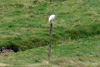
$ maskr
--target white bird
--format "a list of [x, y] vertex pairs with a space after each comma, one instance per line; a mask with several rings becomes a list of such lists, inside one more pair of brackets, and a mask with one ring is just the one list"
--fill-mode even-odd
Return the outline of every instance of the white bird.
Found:
[[53, 15], [50, 15], [49, 20], [48, 18], [49, 22], [50, 22], [55, 19], [55, 14], [51, 14]]

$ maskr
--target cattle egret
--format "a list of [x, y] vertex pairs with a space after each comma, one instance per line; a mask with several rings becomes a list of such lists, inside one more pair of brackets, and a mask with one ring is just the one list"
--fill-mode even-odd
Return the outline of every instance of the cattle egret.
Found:
[[55, 19], [55, 14], [51, 14], [53, 15], [50, 15], [49, 19], [49, 23], [50, 22]]

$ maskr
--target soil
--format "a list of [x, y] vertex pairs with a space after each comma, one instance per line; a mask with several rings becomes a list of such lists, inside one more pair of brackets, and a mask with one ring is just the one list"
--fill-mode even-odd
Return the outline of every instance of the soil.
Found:
[[9, 66], [9, 65], [4, 63], [0, 63], [0, 66]]
[[3, 49], [1, 53], [0, 51], [0, 55], [1, 54], [9, 52], [15, 52], [13, 50], [9, 49], [4, 49], [4, 51]]

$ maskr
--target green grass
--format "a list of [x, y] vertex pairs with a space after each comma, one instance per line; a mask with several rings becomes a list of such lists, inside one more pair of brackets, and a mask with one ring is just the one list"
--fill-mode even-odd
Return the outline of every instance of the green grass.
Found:
[[0, 2], [0, 10], [1, 8], [0, 15], [1, 13], [0, 20], [0, 40], [1, 38], [0, 44], [0, 48], [5, 48], [13, 46], [14, 51], [17, 51], [30, 49], [36, 47], [45, 46], [43, 45], [48, 45], [49, 41], [49, 26], [48, 19], [49, 15], [53, 13], [56, 14], [56, 18], [54, 22], [53, 20], [54, 25], [53, 28], [53, 43], [55, 43], [59, 40], [66, 40], [69, 38], [73, 39], [82, 38], [90, 36], [98, 35], [100, 32], [100, 19], [99, 21], [100, 14], [100, 10], [99, 5], [100, 1], [99, 0], [95, 0], [95, 4], [93, 4], [94, 2], [94, 0], [90, 1], [90, 0], [70, 0], [56, 1], [56, 0], [52, 3], [50, 3], [46, 1], [38, 0], [40, 1], [29, 0], [31, 1], [23, 0], [15, 0], [17, 1], [9, 0], [3, 0], [1, 1]]
[[[13, 67], [16, 67], [20, 65], [24, 67], [25, 66], [32, 66], [41, 67], [39, 66], [46, 67], [44, 66], [51, 67], [56, 67], [58, 66], [63, 67], [61, 66], [68, 67], [78, 67], [76, 66], [83, 67], [89, 66], [91, 67], [95, 67], [99, 66], [100, 62], [99, 55], [99, 43], [100, 35], [99, 37], [100, 31], [100, 0], [55, 0], [53, 1], [55, 2], [51, 3], [47, 0], [0, 0], [0, 49], [5, 49], [13, 47], [14, 52], [18, 51], [20, 51], [16, 53], [10, 52], [12, 53], [7, 53], [0, 55], [0, 62], [15, 66]], [[48, 49], [49, 39], [49, 28], [48, 17], [52, 14], [56, 14], [56, 17], [54, 21], [53, 20], [53, 25], [52, 46], [52, 56], [50, 61], [47, 60]]]
[[21, 51], [16, 53], [12, 52], [3, 54], [0, 55], [0, 62], [7, 64], [11, 65], [9, 66], [14, 66], [14, 67], [18, 66], [22, 66], [24, 67], [24, 66], [28, 67], [26, 66], [42, 67], [48, 66], [51, 67], [56, 67], [54, 66], [63, 67], [61, 66], [68, 67], [79, 67], [77, 66], [81, 67], [79, 66], [84, 67], [96, 67], [100, 65], [100, 57], [99, 53], [100, 49], [99, 51], [100, 47], [99, 45], [100, 43], [100, 35], [97, 36], [86, 38], [75, 40], [69, 40], [65, 42], [61, 43], [61, 42], [58, 44], [52, 45], [51, 58], [48, 62], [48, 48], [47, 46], [45, 47], [36, 48], [27, 50], [25, 51]]

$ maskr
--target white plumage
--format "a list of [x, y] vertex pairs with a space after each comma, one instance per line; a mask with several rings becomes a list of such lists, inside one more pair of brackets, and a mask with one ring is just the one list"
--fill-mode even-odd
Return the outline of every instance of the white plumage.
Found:
[[53, 15], [50, 15], [49, 19], [49, 23], [50, 22], [55, 19], [55, 14], [51, 14]]

